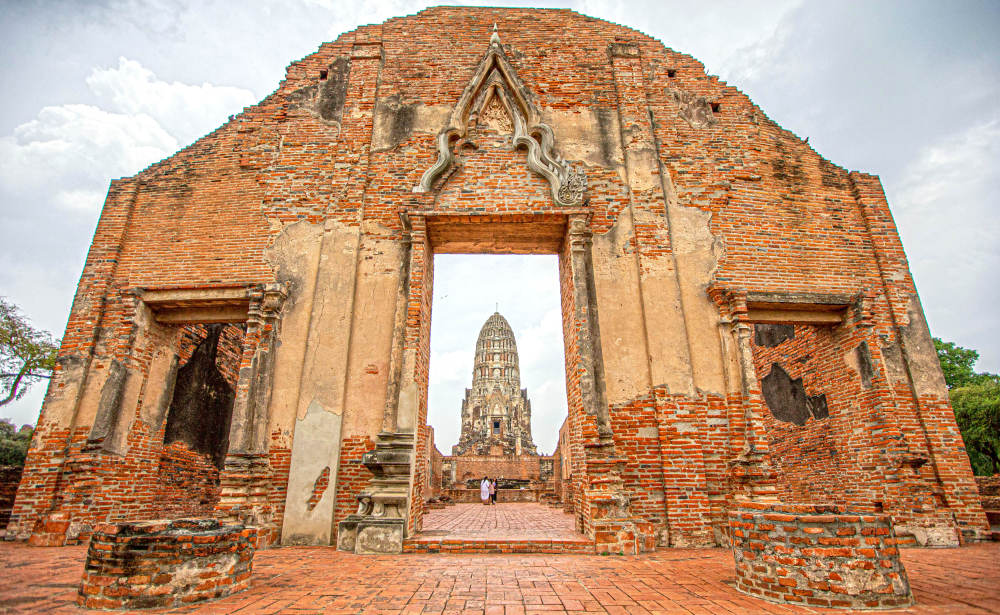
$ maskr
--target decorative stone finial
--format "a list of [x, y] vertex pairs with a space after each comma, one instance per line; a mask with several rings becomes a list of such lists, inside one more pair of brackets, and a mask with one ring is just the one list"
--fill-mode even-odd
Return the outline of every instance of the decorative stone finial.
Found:
[[498, 33], [498, 28], [496, 23], [494, 23], [493, 30], [490, 41], [491, 45], [495, 44], [500, 46], [500, 39]]

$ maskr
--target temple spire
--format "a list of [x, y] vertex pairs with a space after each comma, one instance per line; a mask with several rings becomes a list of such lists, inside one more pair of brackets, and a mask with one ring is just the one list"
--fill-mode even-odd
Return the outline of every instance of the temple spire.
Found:
[[526, 390], [521, 389], [518, 355], [515, 337], [508, 321], [497, 311], [486, 320], [481, 329], [476, 345], [472, 383], [462, 403], [460, 440], [453, 448], [453, 455], [537, 455], [537, 449], [532, 440], [530, 423], [531, 407]]

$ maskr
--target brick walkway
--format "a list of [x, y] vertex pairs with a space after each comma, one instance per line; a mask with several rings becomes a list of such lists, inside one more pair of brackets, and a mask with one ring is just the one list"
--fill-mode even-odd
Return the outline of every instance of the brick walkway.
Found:
[[[268, 549], [256, 555], [253, 586], [248, 591], [209, 604], [157, 612], [255, 615], [275, 613], [305, 614], [416, 613], [499, 615], [520, 615], [582, 612], [686, 615], [848, 613], [841, 610], [826, 610], [776, 605], [745, 596], [733, 589], [733, 560], [728, 549], [668, 550], [636, 557], [563, 555], [445, 555], [357, 556], [321, 546]], [[904, 611], [883, 611], [927, 614], [1000, 613], [1000, 542], [955, 549], [906, 549], [902, 554], [919, 605]], [[0, 559], [4, 573], [0, 578], [0, 613], [84, 613], [74, 602], [85, 554], [85, 547], [36, 548], [17, 543], [0, 543]]]
[[458, 538], [477, 538], [481, 537], [523, 539], [530, 538], [577, 538], [581, 536], [575, 532], [573, 516], [558, 509], [537, 503], [503, 503], [490, 506], [479, 504], [456, 504], [443, 509], [429, 511], [424, 515], [423, 533]]
[[496, 505], [486, 506], [479, 504], [455, 504], [444, 509], [430, 510], [424, 516], [423, 531], [407, 541], [403, 548], [408, 552], [503, 553], [594, 553], [593, 542], [575, 531], [573, 516], [558, 509], [537, 503], [501, 503]]

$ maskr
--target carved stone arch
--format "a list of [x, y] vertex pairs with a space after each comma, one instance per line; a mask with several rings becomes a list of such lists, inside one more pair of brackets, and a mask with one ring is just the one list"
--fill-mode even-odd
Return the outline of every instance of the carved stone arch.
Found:
[[583, 173], [574, 169], [554, 151], [554, 134], [550, 126], [541, 121], [539, 112], [530, 99], [529, 92], [517, 75], [506, 56], [495, 28], [489, 48], [451, 114], [448, 123], [438, 134], [436, 140], [438, 155], [437, 161], [425, 171], [415, 192], [431, 192], [445, 182], [440, 179], [456, 160], [452, 148], [455, 143], [467, 137], [469, 129], [485, 106], [496, 96], [510, 116], [513, 133], [512, 145], [515, 149], [524, 148], [527, 152], [527, 166], [548, 181], [553, 199], [557, 205], [573, 207], [584, 205], [587, 180]]

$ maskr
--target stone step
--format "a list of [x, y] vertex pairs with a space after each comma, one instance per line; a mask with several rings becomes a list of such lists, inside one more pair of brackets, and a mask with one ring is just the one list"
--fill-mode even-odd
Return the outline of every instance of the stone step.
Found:
[[987, 509], [985, 511], [988, 522], [991, 526], [1000, 526], [1000, 510], [993, 510]]
[[478, 539], [474, 538], [454, 539], [443, 539], [439, 537], [423, 537], [418, 534], [412, 538], [404, 540], [403, 553], [423, 553], [502, 554], [521, 553], [569, 554], [595, 554], [595, 543], [582, 536], [578, 539], [554, 539], [550, 540], [528, 539]]

